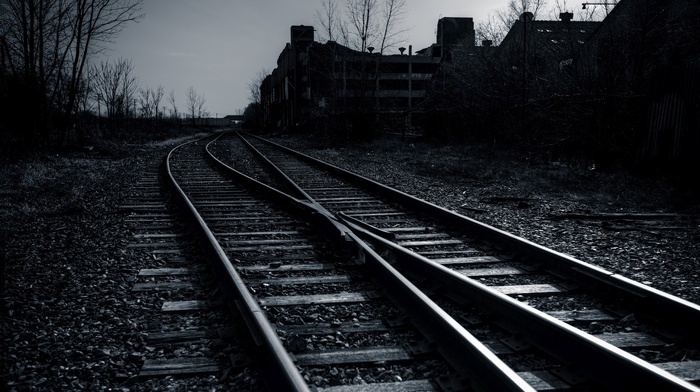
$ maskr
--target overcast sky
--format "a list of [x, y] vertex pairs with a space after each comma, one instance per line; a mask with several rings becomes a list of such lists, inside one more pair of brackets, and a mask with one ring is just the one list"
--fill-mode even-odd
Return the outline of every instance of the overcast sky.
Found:
[[[146, 16], [137, 24], [132, 24], [123, 30], [112, 46], [109, 57], [131, 60], [142, 88], [163, 85], [166, 97], [171, 90], [175, 91], [179, 112], [185, 110], [185, 91], [191, 86], [206, 98], [205, 108], [212, 116], [232, 114], [248, 105], [249, 85], [261, 69], [270, 70], [275, 68], [278, 56], [289, 39], [291, 25], [317, 25], [315, 14], [322, 7], [319, 0], [143, 0], [143, 10]], [[405, 46], [412, 45], [415, 51], [428, 46], [435, 41], [435, 31], [440, 16], [472, 17], [476, 23], [485, 19], [490, 11], [503, 8], [508, 0], [407, 0], [403, 28], [409, 29]], [[161, 106], [171, 107], [164, 96]]]

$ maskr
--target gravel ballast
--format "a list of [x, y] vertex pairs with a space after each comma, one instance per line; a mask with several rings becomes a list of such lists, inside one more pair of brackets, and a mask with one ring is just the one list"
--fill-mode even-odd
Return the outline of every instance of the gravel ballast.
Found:
[[[0, 251], [3, 267], [0, 318], [3, 345], [0, 381], [4, 390], [87, 390], [128, 389], [129, 380], [138, 369], [140, 358], [132, 354], [143, 342], [149, 311], [124, 300], [141, 263], [123, 253], [131, 234], [119, 209], [129, 189], [139, 178], [138, 170], [160, 164], [171, 144], [121, 147], [110, 151], [82, 150], [59, 155], [44, 153], [21, 159], [1, 158]], [[348, 147], [315, 147], [306, 139], [276, 138], [282, 142], [310, 154], [488, 224], [694, 302], [700, 303], [700, 211], [687, 191], [659, 178], [641, 178], [618, 171], [589, 170], [593, 167], [558, 162], [538, 163], [512, 159], [490, 150], [460, 146], [432, 146], [415, 141], [385, 140]], [[219, 379], [205, 377], [189, 387], [218, 389]], [[600, 213], [626, 213], [626, 219], [601, 219]], [[164, 390], [174, 385], [165, 382], [151, 385]], [[643, 220], [630, 214], [658, 214]]]
[[593, 162], [535, 161], [507, 151], [464, 145], [437, 145], [388, 136], [369, 143], [357, 143], [346, 146], [321, 147], [299, 137], [277, 137], [273, 140], [325, 161], [396, 188], [415, 196], [531, 241], [667, 292], [694, 303], [700, 303], [700, 202], [689, 184], [671, 180], [660, 175], [648, 176], [633, 175], [621, 169], [598, 170]]

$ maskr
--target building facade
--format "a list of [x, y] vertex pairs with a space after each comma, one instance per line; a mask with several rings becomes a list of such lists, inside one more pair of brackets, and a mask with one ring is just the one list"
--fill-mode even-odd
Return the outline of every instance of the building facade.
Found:
[[[312, 26], [291, 26], [291, 39], [279, 56], [276, 69], [263, 81], [261, 88], [261, 104], [265, 127], [269, 129], [288, 130], [296, 129], [325, 132], [344, 132], [352, 134], [362, 133], [367, 128], [388, 128], [397, 129], [412, 128], [420, 119], [432, 79], [440, 65], [440, 56], [426, 50], [414, 54], [412, 47], [400, 48], [400, 53], [389, 55], [378, 53], [356, 51], [332, 41], [321, 43], [315, 41]], [[470, 34], [458, 34], [456, 30], [443, 28], [448, 42], [456, 41], [460, 37]], [[463, 23], [450, 26], [464, 27], [470, 31], [473, 43], [473, 23]]]

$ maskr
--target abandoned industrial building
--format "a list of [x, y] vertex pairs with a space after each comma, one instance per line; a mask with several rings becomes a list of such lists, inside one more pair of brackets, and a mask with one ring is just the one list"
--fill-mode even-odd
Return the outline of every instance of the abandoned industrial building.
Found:
[[414, 53], [412, 47], [399, 49], [402, 54], [386, 55], [375, 53], [371, 47], [364, 54], [331, 41], [322, 44], [314, 41], [314, 29], [310, 26], [291, 26], [291, 39], [278, 58], [277, 67], [263, 82], [261, 88], [261, 102], [265, 125], [281, 129], [304, 128], [312, 127], [316, 131], [322, 131], [326, 126], [335, 129], [358, 129], [369, 125], [377, 118], [385, 119], [383, 126], [398, 128], [412, 127], [413, 122], [420, 119], [431, 82], [449, 48], [467, 42], [474, 46], [474, 31], [472, 18], [442, 18], [438, 24], [438, 39], [436, 44]]
[[[431, 93], [448, 88], [442, 81], [449, 73], [453, 62], [469, 63], [474, 57], [498, 54], [499, 59], [508, 66], [526, 68], [523, 62], [531, 58], [540, 63], [540, 68], [551, 70], [566, 64], [571, 65], [571, 59], [586, 37], [601, 22], [571, 22], [572, 14], [565, 13], [560, 21], [527, 21], [527, 13], [513, 26], [500, 47], [492, 47], [490, 41], [483, 41], [481, 46], [476, 45], [473, 19], [466, 17], [445, 17], [438, 20], [435, 43], [414, 52], [412, 47], [399, 49], [401, 54], [373, 53], [373, 47], [362, 53], [331, 41], [324, 43], [315, 42], [313, 26], [291, 26], [291, 40], [279, 55], [276, 68], [263, 82], [261, 88], [261, 103], [265, 127], [277, 129], [302, 129], [320, 131], [330, 127], [336, 132], [340, 129], [356, 129], [371, 126], [395, 129], [409, 129], [424, 125], [425, 104]], [[523, 60], [520, 50], [525, 50], [529, 55]], [[472, 69], [484, 65], [471, 63]]]
[[626, 148], [625, 154], [676, 159], [700, 155], [700, 117], [694, 108], [698, 108], [700, 49], [696, 26], [700, 23], [700, 2], [681, 0], [669, 6], [662, 0], [647, 0], [643, 6], [634, 1], [621, 0], [602, 21], [575, 21], [572, 12], [561, 12], [558, 20], [537, 20], [527, 11], [514, 22], [500, 43], [484, 40], [477, 45], [473, 19], [466, 17], [442, 17], [437, 24], [435, 42], [427, 48], [399, 48], [400, 53], [386, 54], [369, 46], [363, 53], [332, 41], [316, 42], [312, 26], [292, 26], [290, 41], [280, 53], [275, 70], [263, 80], [260, 89], [261, 124], [263, 129], [312, 132], [319, 135], [363, 138], [365, 132], [386, 131], [411, 132], [429, 137], [458, 134], [500, 140], [511, 138], [560, 146], [562, 150], [587, 148], [591, 152]]

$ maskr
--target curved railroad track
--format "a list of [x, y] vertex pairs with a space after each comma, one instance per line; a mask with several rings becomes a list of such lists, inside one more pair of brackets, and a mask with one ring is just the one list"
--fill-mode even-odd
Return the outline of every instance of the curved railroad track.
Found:
[[140, 269], [130, 280], [129, 296], [125, 301], [142, 310], [131, 317], [136, 320], [148, 320], [143, 333], [139, 334], [140, 339], [129, 344], [135, 349], [128, 356], [129, 361], [139, 366], [135, 377], [124, 374], [117, 377], [132, 390], [164, 390], [181, 389], [183, 385], [196, 389], [210, 389], [214, 383], [219, 388], [239, 390], [260, 390], [263, 385], [259, 375], [251, 368], [246, 368], [248, 357], [244, 353], [252, 343], [246, 337], [246, 327], [240, 318], [225, 308], [221, 293], [194, 234], [183, 219], [165, 185], [162, 167], [154, 167], [151, 171], [142, 174], [138, 183], [131, 187], [127, 198], [119, 208], [128, 214], [126, 218], [131, 238], [122, 251], [122, 256], [142, 260]]
[[[485, 346], [535, 389], [570, 388], [627, 390], [652, 387], [665, 390], [698, 390], [691, 382], [698, 382], [698, 341], [696, 332], [700, 323], [700, 307], [553, 251], [368, 180], [257, 138], [240, 139], [228, 135], [213, 146], [219, 167], [231, 166], [286, 192], [273, 191], [277, 200], [302, 206], [329, 220], [346, 237], [360, 237], [374, 248], [366, 248], [362, 241], [352, 242], [362, 260], [377, 252], [424, 294], [433, 298], [450, 319]], [[444, 351], [428, 324], [421, 329], [428, 346]], [[474, 387], [488, 385], [473, 375], [465, 375]], [[420, 325], [424, 316], [407, 313], [408, 318]], [[262, 162], [267, 166], [263, 170], [256, 162]], [[451, 359], [453, 368], [460, 369]]]
[[367, 384], [401, 390], [462, 390], [473, 386], [480, 390], [532, 390], [522, 377], [503, 362], [345, 227], [309, 203], [290, 198], [285, 194], [241, 176], [220, 165], [217, 169], [205, 161], [206, 140], [199, 140], [174, 149], [168, 157], [167, 171], [178, 200], [198, 234], [229, 304], [245, 319], [257, 346], [254, 361], [271, 390], [308, 390], [310, 385], [325, 390], [337, 390], [345, 383], [368, 389]]

